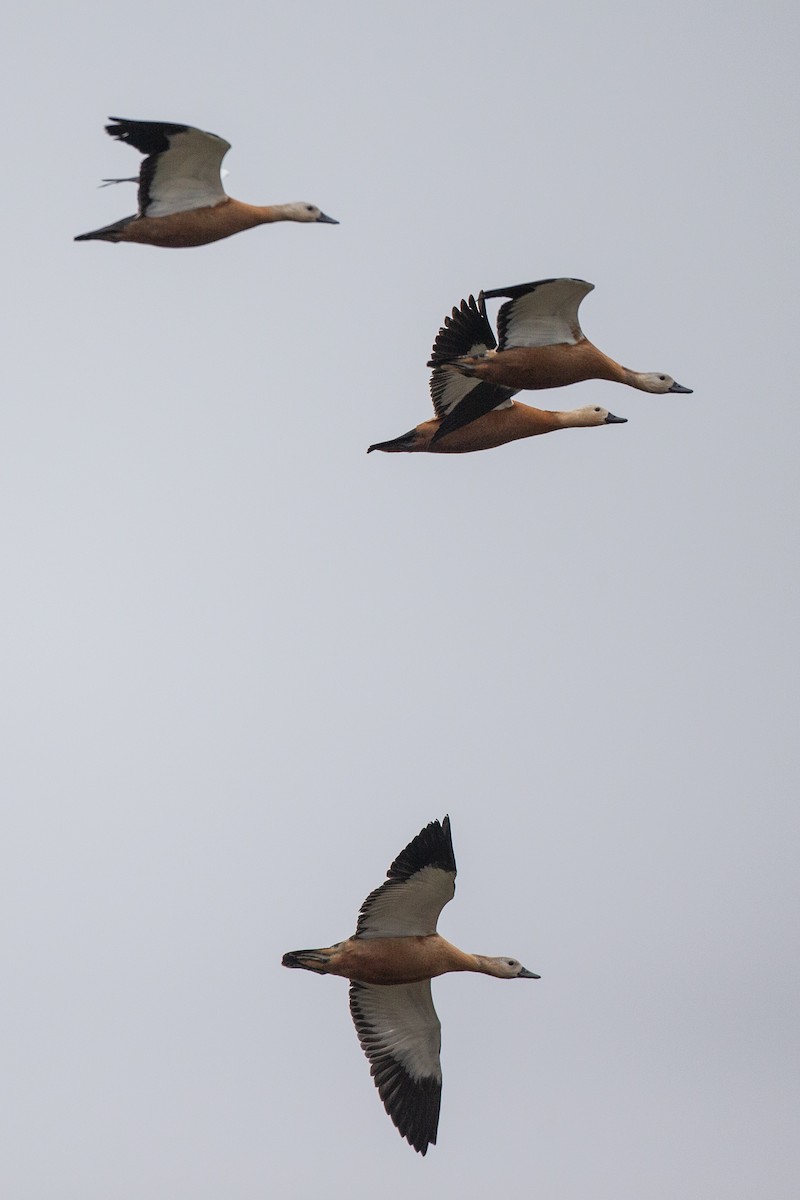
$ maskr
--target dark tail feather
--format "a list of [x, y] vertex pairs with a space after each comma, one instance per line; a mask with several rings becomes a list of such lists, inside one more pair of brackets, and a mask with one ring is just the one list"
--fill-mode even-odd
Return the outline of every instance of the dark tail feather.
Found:
[[137, 218], [134, 216], [129, 216], [110, 225], [75, 237], [74, 241], [101, 240], [112, 242], [116, 242], [120, 240], [118, 236], [119, 232]]
[[303, 952], [286, 952], [282, 958], [282, 965], [286, 967], [300, 967], [301, 965], [298, 959], [298, 954]]
[[310, 970], [319, 973], [326, 973], [324, 968], [330, 955], [314, 949], [284, 953], [281, 964], [286, 967]]
[[401, 452], [413, 450], [417, 437], [417, 429], [413, 429], [397, 438], [374, 444], [368, 447], [367, 453], [377, 450], [388, 452]]

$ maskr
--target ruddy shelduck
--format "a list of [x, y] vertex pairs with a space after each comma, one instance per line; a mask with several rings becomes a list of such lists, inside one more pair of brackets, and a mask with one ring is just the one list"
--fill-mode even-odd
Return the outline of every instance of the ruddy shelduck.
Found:
[[443, 939], [436, 931], [439, 913], [454, 895], [456, 871], [449, 818], [429, 823], [396, 858], [387, 872], [389, 880], [372, 892], [361, 906], [356, 932], [351, 938], [329, 947], [285, 953], [282, 965], [350, 979], [350, 1009], [361, 1045], [371, 1065], [371, 1073], [385, 1108], [400, 1133], [422, 1156], [436, 1140], [441, 1098], [440, 1023], [432, 1002], [430, 979], [448, 972], [477, 972], [503, 979], [539, 979], [513, 958], [467, 954]]
[[187, 125], [159, 122], [135, 121], [112, 117], [105, 130], [112, 136], [134, 147], [147, 156], [142, 163], [139, 176], [138, 213], [105, 227], [76, 237], [76, 241], [134, 242], [164, 247], [181, 248], [207, 244], [259, 225], [282, 221], [339, 224], [313, 205], [302, 202], [268, 206], [254, 206], [233, 199], [225, 193], [221, 180], [221, 163], [230, 146], [223, 138]]
[[[468, 349], [436, 347], [429, 365], [464, 377], [509, 389], [509, 396], [518, 391], [560, 387], [587, 380], [599, 379], [625, 384], [638, 390], [656, 394], [674, 393], [691, 394], [692, 390], [679, 384], [668, 374], [656, 372], [637, 372], [623, 366], [600, 351], [587, 339], [580, 328], [578, 310], [583, 299], [595, 286], [580, 279], [559, 278], [539, 281], [481, 292], [479, 302], [483, 309], [486, 299], [501, 298], [509, 301], [500, 307], [497, 320], [499, 345], [495, 341], [489, 325], [490, 340]], [[492, 409], [492, 396], [474, 389], [467, 402], [446, 416], [438, 435], [442, 437]]]
[[429, 366], [433, 367], [430, 383], [431, 396], [436, 416], [397, 438], [371, 445], [367, 451], [404, 452], [464, 453], [492, 448], [512, 441], [562, 429], [626, 423], [627, 418], [616, 416], [597, 404], [570, 411], [543, 410], [512, 399], [522, 385], [506, 386], [479, 377], [470, 364], [488, 362], [495, 353], [496, 341], [486, 313], [482, 292], [477, 301], [471, 296], [446, 317], [435, 341]]

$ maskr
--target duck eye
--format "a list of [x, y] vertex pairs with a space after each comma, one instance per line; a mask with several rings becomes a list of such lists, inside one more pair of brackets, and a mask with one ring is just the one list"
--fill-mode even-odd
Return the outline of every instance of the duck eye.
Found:
[[599, 406], [598, 406], [593, 410], [596, 412], [600, 412], [601, 410]]
[[666, 381], [666, 376], [664, 375], [659, 375], [659, 377], [658, 377], [660, 381]]
[[513, 967], [515, 964], [514, 960], [508, 960], [508, 965]]

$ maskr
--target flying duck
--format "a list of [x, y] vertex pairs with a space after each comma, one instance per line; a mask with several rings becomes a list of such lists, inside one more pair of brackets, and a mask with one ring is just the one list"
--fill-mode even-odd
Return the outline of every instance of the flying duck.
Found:
[[498, 361], [500, 356], [481, 292], [477, 302], [472, 295], [447, 317], [436, 338], [429, 364], [433, 369], [430, 381], [431, 398], [436, 416], [397, 438], [371, 445], [367, 451], [454, 453], [463, 453], [492, 448], [508, 442], [566, 428], [626, 423], [627, 418], [616, 416], [597, 404], [570, 411], [543, 410], [512, 399], [522, 385], [506, 386], [479, 376], [471, 365]]
[[102, 228], [76, 237], [76, 241], [136, 242], [163, 247], [194, 247], [212, 242], [261, 224], [283, 221], [339, 224], [314, 205], [301, 202], [269, 206], [253, 206], [234, 199], [225, 194], [221, 180], [221, 163], [230, 146], [223, 138], [187, 125], [160, 122], [134, 121], [112, 117], [105, 130], [112, 136], [132, 146], [147, 156], [142, 163], [139, 176], [138, 213]]
[[354, 936], [327, 948], [288, 952], [282, 958], [282, 965], [350, 979], [350, 1010], [360, 1042], [370, 1064], [373, 1078], [387, 1112], [400, 1133], [422, 1156], [436, 1140], [441, 1098], [440, 1023], [432, 1002], [430, 979], [448, 972], [477, 972], [505, 979], [540, 979], [513, 958], [467, 954], [444, 940], [436, 931], [439, 913], [454, 895], [456, 868], [448, 816], [441, 822], [431, 821], [406, 847], [387, 870], [388, 881], [369, 894], [361, 908]]
[[[429, 366], [439, 366], [448, 372], [510, 389], [510, 395], [519, 390], [535, 390], [565, 386], [588, 379], [602, 379], [625, 384], [639, 390], [655, 394], [674, 393], [691, 394], [692, 390], [681, 385], [666, 373], [634, 371], [621, 365], [598, 350], [584, 335], [579, 325], [578, 310], [583, 299], [594, 288], [593, 284], [578, 279], [560, 278], [539, 281], [481, 292], [479, 299], [482, 308], [486, 298], [503, 298], [509, 301], [500, 307], [497, 319], [499, 346], [495, 341], [487, 322], [490, 341], [465, 351], [455, 348], [435, 347]], [[441, 437], [489, 410], [492, 396], [472, 391], [469, 405], [461, 407], [443, 422]]]

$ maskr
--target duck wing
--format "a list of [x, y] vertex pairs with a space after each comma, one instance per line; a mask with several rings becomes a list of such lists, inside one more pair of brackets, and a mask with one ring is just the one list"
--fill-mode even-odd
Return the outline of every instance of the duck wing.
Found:
[[584, 297], [594, 288], [593, 284], [577, 279], [560, 278], [545, 280], [482, 292], [479, 299], [498, 298], [509, 298], [509, 302], [501, 307], [498, 314], [499, 352], [514, 347], [538, 347], [559, 344], [574, 344], [584, 339], [578, 318], [578, 309]]
[[455, 891], [456, 866], [452, 843], [449, 816], [441, 822], [433, 820], [405, 848], [392, 864], [387, 873], [387, 881], [371, 893], [360, 907], [355, 938], [378, 938], [428, 935], [435, 933], [439, 915], [444, 905], [452, 899]]
[[187, 210], [212, 206], [226, 199], [220, 175], [222, 161], [231, 145], [224, 139], [190, 126], [161, 122], [135, 121], [112, 117], [113, 124], [105, 126], [109, 135], [132, 146], [147, 156], [141, 164], [138, 196], [140, 217], [160, 217]]
[[497, 343], [481, 297], [477, 303], [471, 294], [469, 299], [461, 301], [460, 307], [454, 307], [451, 316], [445, 318], [434, 343], [428, 366], [433, 368], [430, 383], [431, 398], [436, 415], [443, 422], [434, 435], [433, 441], [468, 424], [493, 408], [511, 406], [514, 391], [465, 376], [449, 364], [462, 357], [484, 356], [496, 348]]
[[350, 983], [350, 1010], [361, 1045], [370, 1063], [372, 1076], [387, 1113], [400, 1133], [419, 1154], [425, 1155], [429, 1144], [435, 1144], [441, 1103], [440, 1023], [432, 1001], [430, 980], [415, 983], [395, 985], [369, 985], [357, 982]]

